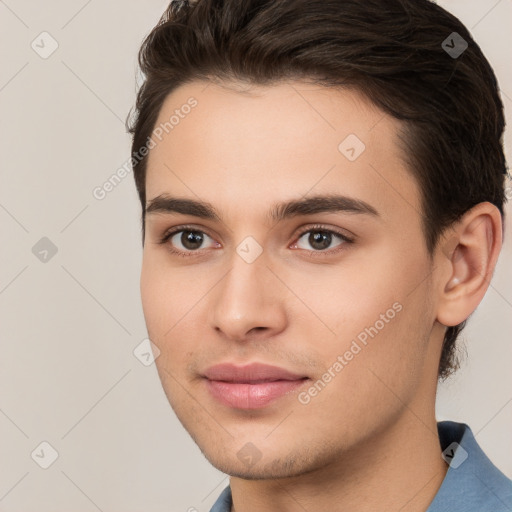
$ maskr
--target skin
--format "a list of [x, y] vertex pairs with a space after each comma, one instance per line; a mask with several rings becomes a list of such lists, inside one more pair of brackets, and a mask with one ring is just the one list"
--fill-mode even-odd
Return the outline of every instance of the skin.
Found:
[[[161, 194], [210, 202], [222, 220], [203, 219], [192, 215], [160, 212], [147, 213], [141, 284], [142, 301], [149, 337], [162, 353], [155, 361], [163, 387], [174, 412], [210, 462], [230, 476], [235, 511], [365, 511], [386, 510], [425, 511], [439, 489], [448, 467], [441, 457], [434, 410], [438, 367], [445, 327], [461, 322], [476, 308], [487, 288], [501, 245], [501, 220], [498, 210], [487, 202], [476, 206], [442, 236], [434, 254], [428, 254], [423, 236], [419, 186], [405, 165], [398, 137], [400, 125], [355, 91], [337, 90], [296, 81], [261, 87], [193, 82], [176, 89], [166, 99], [156, 124], [164, 122], [193, 95], [199, 104], [150, 151], [147, 176], [147, 204]], [[275, 365], [311, 378], [302, 387], [257, 410], [235, 409], [219, 403], [209, 393], [201, 374], [208, 367], [225, 361], [240, 365], [255, 361]], [[329, 193], [343, 194], [370, 204], [379, 215], [344, 212], [324, 212], [272, 222], [266, 217], [273, 203]], [[306, 404], [299, 402], [299, 393], [308, 390], [347, 351], [358, 334], [374, 324], [397, 302], [403, 308]], [[159, 242], [169, 230], [186, 224], [206, 234], [199, 250], [184, 245], [180, 233], [163, 244]], [[309, 231], [335, 230], [353, 238], [352, 244], [333, 237], [325, 251], [312, 244]], [[355, 134], [367, 147], [355, 161], [349, 161], [337, 147], [350, 134]], [[263, 253], [249, 264], [235, 250], [248, 235], [256, 239]], [[255, 463], [236, 456], [246, 443]], [[184, 257], [171, 253], [171, 248], [184, 252]]]

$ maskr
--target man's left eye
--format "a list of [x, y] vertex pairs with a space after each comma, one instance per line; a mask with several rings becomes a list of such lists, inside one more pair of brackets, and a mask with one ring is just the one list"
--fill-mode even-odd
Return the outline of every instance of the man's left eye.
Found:
[[[299, 238], [296, 244], [294, 244], [294, 248], [298, 248], [307, 250], [320, 251], [324, 251], [352, 241], [346, 236], [331, 230], [321, 229], [310, 229], [302, 234]], [[305, 240], [304, 244], [309, 244], [309, 247], [300, 244], [302, 239]], [[338, 243], [332, 245], [333, 241], [335, 242], [337, 238]]]

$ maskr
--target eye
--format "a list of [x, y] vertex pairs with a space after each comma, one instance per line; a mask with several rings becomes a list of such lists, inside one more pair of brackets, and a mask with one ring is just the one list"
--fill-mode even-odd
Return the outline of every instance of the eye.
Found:
[[204, 232], [193, 228], [188, 228], [183, 226], [166, 233], [160, 241], [161, 244], [168, 244], [170, 251], [179, 255], [186, 256], [194, 252], [199, 252], [199, 250], [208, 248], [208, 241], [210, 241], [210, 247], [221, 246]]
[[[222, 247], [221, 245], [203, 231], [193, 227], [184, 226], [180, 226], [165, 233], [158, 243], [167, 245], [170, 252], [183, 257], [198, 255], [205, 249]], [[289, 248], [296, 249], [302, 249], [307, 251], [312, 255], [331, 255], [343, 249], [343, 246], [348, 243], [353, 243], [353, 239], [342, 233], [319, 225], [310, 227], [299, 234], [297, 241]]]
[[307, 250], [311, 252], [326, 252], [331, 253], [336, 251], [329, 250], [352, 242], [354, 241], [342, 233], [320, 226], [316, 226], [301, 233], [297, 241], [292, 248], [297, 248]]

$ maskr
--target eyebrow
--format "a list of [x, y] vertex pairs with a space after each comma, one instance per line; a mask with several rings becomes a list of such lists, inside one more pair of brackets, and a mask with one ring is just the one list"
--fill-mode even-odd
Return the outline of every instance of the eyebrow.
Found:
[[[341, 195], [318, 195], [305, 198], [276, 203], [272, 205], [267, 215], [268, 220], [276, 222], [302, 215], [312, 215], [322, 213], [342, 213], [365, 214], [378, 217], [379, 213], [373, 206], [361, 200]], [[205, 219], [221, 221], [221, 217], [210, 203], [202, 201], [183, 198], [173, 197], [167, 194], [162, 194], [148, 201], [145, 211], [146, 214], [162, 213], [169, 214], [175, 213], [189, 215]]]

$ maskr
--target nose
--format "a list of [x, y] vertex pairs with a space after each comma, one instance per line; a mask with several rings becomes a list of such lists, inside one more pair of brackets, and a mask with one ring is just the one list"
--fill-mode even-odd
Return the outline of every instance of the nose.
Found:
[[253, 262], [249, 263], [235, 253], [231, 261], [231, 268], [215, 288], [211, 296], [212, 325], [215, 330], [226, 339], [234, 341], [247, 341], [253, 339], [261, 339], [277, 335], [285, 329], [287, 324], [287, 316], [285, 308], [285, 296], [287, 291], [267, 265], [267, 260], [263, 254]]

